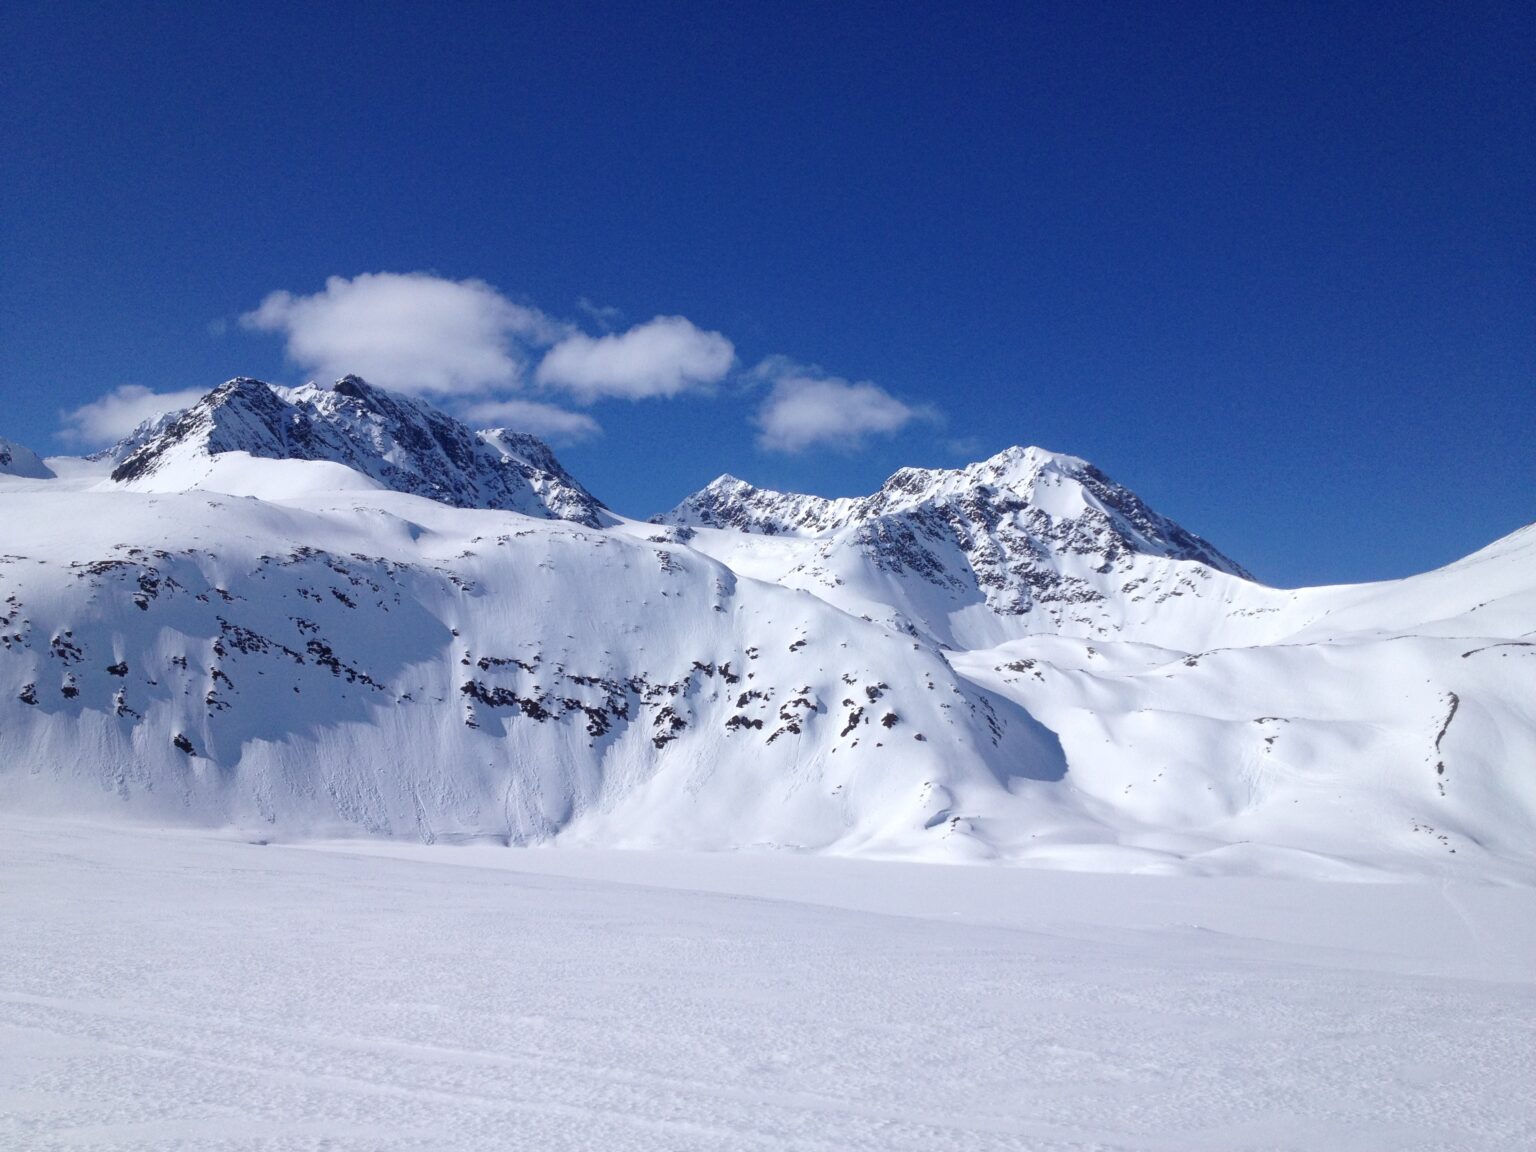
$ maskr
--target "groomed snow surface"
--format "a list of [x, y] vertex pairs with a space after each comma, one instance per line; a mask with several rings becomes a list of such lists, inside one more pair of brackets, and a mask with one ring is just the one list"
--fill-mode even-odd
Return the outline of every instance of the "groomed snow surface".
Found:
[[6, 817], [0, 824], [0, 1141], [4, 1149], [753, 1149], [1314, 1150], [1511, 1150], [1536, 1146], [1536, 891], [1517, 886], [1100, 875], [770, 854], [701, 855], [358, 842], [261, 845], [231, 835]]

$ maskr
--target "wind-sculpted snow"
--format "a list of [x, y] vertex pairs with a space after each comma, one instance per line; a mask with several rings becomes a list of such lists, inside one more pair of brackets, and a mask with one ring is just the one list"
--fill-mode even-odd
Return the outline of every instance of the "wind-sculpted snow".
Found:
[[310, 385], [288, 391], [246, 377], [228, 381], [181, 414], [142, 428], [111, 455], [116, 463], [111, 479], [145, 490], [174, 490], [207, 485], [209, 459], [233, 452], [270, 460], [320, 461], [339, 464], [394, 491], [418, 495], [457, 507], [511, 510], [598, 526], [605, 514], [603, 506], [561, 467], [547, 447], [533, 437], [501, 430], [480, 434], [425, 403], [380, 389], [350, 375], [329, 388]]
[[770, 847], [1114, 870], [1281, 873], [1365, 879], [1407, 873], [1536, 881], [1536, 528], [1523, 530], [1452, 566], [1390, 584], [1285, 591], [1254, 584], [1239, 567], [1080, 460], [1019, 448], [957, 472], [904, 470], [866, 500], [781, 496], [723, 479], [656, 525], [623, 520], [596, 503], [538, 440], [507, 431], [473, 433], [448, 417], [348, 378], [331, 390], [231, 381], [189, 410], [146, 426], [109, 462], [51, 461], [56, 477], [0, 479], [0, 806], [261, 829], [264, 837], [356, 832], [390, 837], [723, 848]]

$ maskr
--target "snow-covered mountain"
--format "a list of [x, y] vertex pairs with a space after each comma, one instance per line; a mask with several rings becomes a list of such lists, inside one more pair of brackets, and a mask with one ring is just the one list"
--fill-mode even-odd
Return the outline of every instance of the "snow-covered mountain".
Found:
[[1239, 566], [1079, 459], [1019, 448], [959, 471], [902, 470], [871, 498], [837, 500], [769, 493], [724, 477], [651, 525], [608, 512], [532, 436], [471, 430], [435, 409], [346, 378], [330, 389], [231, 381], [93, 465], [55, 460], [56, 477], [0, 478], [0, 805], [258, 828], [263, 836], [338, 833], [722, 848], [773, 847], [1122, 869], [1374, 875], [1412, 870], [1536, 880], [1536, 529], [1526, 529], [1447, 569], [1388, 584], [1287, 591], [1256, 585]]
[[1034, 447], [1014, 447], [957, 471], [904, 468], [892, 475], [875, 495], [859, 498], [830, 499], [761, 490], [727, 474], [684, 501], [658, 522], [734, 529], [745, 532], [816, 536], [890, 517], [925, 514], [943, 520], [952, 535], [993, 529], [1007, 521], [1014, 530], [1033, 530], [1063, 552], [1098, 555], [1104, 564], [1112, 564], [1127, 552], [1198, 561], [1242, 576], [1244, 571], [1205, 541], [1151, 510], [1132, 492], [1116, 484], [1087, 461]]
[[[273, 469], [250, 469], [248, 460], [301, 461], [338, 466], [376, 486], [421, 496], [457, 507], [508, 510], [598, 526], [605, 516], [604, 507], [560, 466], [548, 448], [534, 437], [503, 430], [477, 433], [431, 405], [369, 385], [353, 375], [331, 385], [283, 389], [247, 377], [228, 381], [182, 413], [141, 426], [125, 443], [107, 454], [115, 463], [111, 479], [140, 491], [180, 491], [195, 487], [241, 492], [253, 482], [259, 486], [249, 494], [266, 495], [259, 484]], [[332, 482], [353, 486], [332, 469]]]
[[[1011, 449], [960, 470], [901, 469], [870, 497], [835, 500], [765, 491], [725, 475], [657, 520], [684, 530], [693, 547], [750, 567], [755, 575], [806, 590], [846, 609], [954, 648], [970, 648], [1044, 630], [1079, 635], [1175, 633], [1190, 627], [1189, 614], [1166, 607], [1187, 596], [1191, 602], [1223, 598], [1234, 584], [1251, 584], [1244, 570], [1207, 542], [1146, 506], [1138, 497], [1081, 459], [1030, 447]], [[767, 546], [742, 535], [773, 537]]]
[[1, 568], [0, 759], [6, 803], [120, 809], [155, 818], [268, 825], [282, 832], [359, 830], [427, 837], [493, 835], [521, 842], [563, 833], [570, 839], [714, 846], [770, 843], [904, 851], [955, 794], [1002, 792], [1004, 781], [1061, 775], [1056, 742], [1017, 707], [960, 679], [937, 653], [792, 591], [741, 579], [709, 558], [623, 534], [492, 510], [464, 510], [392, 491], [346, 492], [257, 502], [204, 493], [143, 495], [119, 490], [53, 492], [40, 485], [6, 496], [15, 524]]
[[0, 476], [12, 476], [33, 479], [42, 479], [51, 478], [53, 473], [31, 449], [0, 437]]

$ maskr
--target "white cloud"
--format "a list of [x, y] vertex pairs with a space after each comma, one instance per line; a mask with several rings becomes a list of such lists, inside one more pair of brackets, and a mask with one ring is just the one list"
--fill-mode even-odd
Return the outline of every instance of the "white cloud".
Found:
[[551, 348], [538, 367], [535, 378], [540, 384], [565, 389], [584, 403], [606, 397], [634, 399], [671, 396], [716, 384], [731, 370], [735, 353], [733, 343], [718, 332], [702, 331], [682, 316], [659, 316], [624, 332], [595, 337], [580, 332], [568, 336]]
[[830, 375], [818, 365], [803, 363], [781, 354], [771, 354], [743, 373], [744, 378], [751, 383], [771, 382], [794, 376], [799, 376], [822, 379]]
[[485, 401], [470, 407], [464, 415], [479, 427], [503, 427], [536, 435], [555, 442], [571, 443], [600, 435], [602, 430], [597, 421], [584, 413], [570, 411], [554, 405], [519, 399]]
[[[767, 451], [798, 452], [817, 444], [855, 450], [869, 434], [891, 435], [916, 420], [936, 420], [936, 413], [930, 408], [909, 406], [872, 382], [852, 383], [841, 378], [814, 376], [798, 371], [779, 376], [754, 418], [759, 430], [758, 445]], [[776, 362], [764, 362], [758, 374], [770, 375], [787, 364], [775, 357]]]
[[193, 389], [166, 393], [156, 393], [147, 387], [136, 385], [123, 385], [95, 401], [61, 414], [62, 428], [59, 437], [69, 443], [91, 447], [113, 443], [123, 438], [145, 421], [166, 413], [179, 411], [194, 404], [205, 394], [204, 390]]
[[522, 379], [526, 347], [550, 344], [570, 331], [534, 308], [514, 303], [481, 280], [454, 281], [423, 273], [404, 274], [384, 272], [329, 278], [323, 291], [305, 297], [279, 290], [268, 295], [258, 308], [240, 317], [244, 327], [283, 334], [289, 358], [306, 369], [332, 378], [353, 372], [380, 386], [411, 393], [468, 394], [517, 386]]

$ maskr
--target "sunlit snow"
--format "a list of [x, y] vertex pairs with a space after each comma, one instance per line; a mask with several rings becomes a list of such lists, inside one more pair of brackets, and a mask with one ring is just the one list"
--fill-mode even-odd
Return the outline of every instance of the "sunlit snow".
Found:
[[963, 1150], [1231, 1152], [1246, 1149], [1502, 1152], [1536, 1145], [1536, 895], [1529, 888], [1088, 875], [798, 857], [347, 844], [261, 845], [233, 837], [6, 819], [0, 834], [0, 1147], [32, 1150], [276, 1149], [384, 1152], [488, 1148], [712, 1150]]

